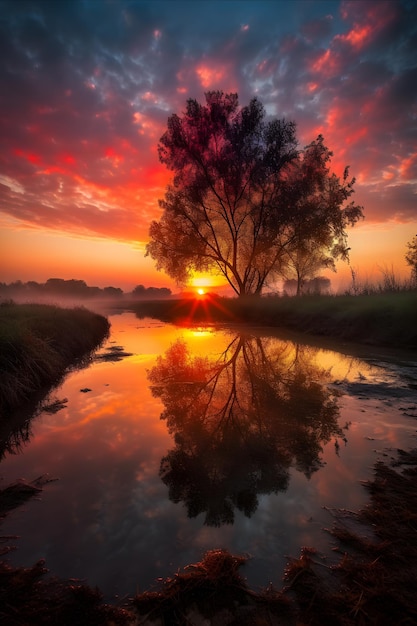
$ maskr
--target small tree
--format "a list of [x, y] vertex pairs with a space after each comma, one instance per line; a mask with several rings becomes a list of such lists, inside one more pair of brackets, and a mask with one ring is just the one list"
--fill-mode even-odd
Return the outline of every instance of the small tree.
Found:
[[283, 284], [284, 295], [290, 295], [311, 294], [318, 295], [330, 293], [331, 281], [327, 277], [321, 276], [317, 276], [303, 282], [300, 291], [299, 286], [299, 282], [295, 279], [286, 279]]
[[146, 289], [144, 285], [140, 284], [135, 287], [132, 292], [132, 295], [136, 297], [144, 297], [146, 294]]
[[335, 272], [334, 259], [330, 256], [325, 254], [324, 251], [316, 247], [313, 242], [307, 241], [299, 241], [298, 246], [294, 245], [287, 249], [286, 253], [283, 260], [281, 272], [287, 283], [291, 279], [295, 281], [295, 295], [299, 295], [303, 292], [303, 288], [309, 280], [314, 280], [318, 271], [324, 268], [331, 268]]
[[349, 180], [347, 168], [342, 181], [329, 171], [330, 151], [325, 147], [321, 136], [303, 150], [297, 151], [295, 122], [277, 119], [266, 121], [263, 105], [255, 98], [246, 106], [239, 109], [237, 93], [208, 92], [205, 105], [189, 99], [183, 117], [174, 114], [168, 120], [168, 128], [159, 143], [159, 160], [174, 172], [173, 180], [160, 204], [163, 211], [160, 222], [152, 221], [147, 254], [156, 260], [158, 269], [163, 269], [180, 284], [185, 284], [194, 271], [207, 271], [222, 274], [237, 295], [260, 294], [267, 281], [279, 276], [285, 261], [285, 253], [301, 243], [330, 251], [333, 257], [347, 256], [346, 227], [355, 223], [362, 215], [362, 208], [351, 203], [343, 206], [353, 192], [354, 179]]
[[330, 293], [331, 282], [329, 278], [322, 276], [317, 276], [308, 280], [304, 287], [305, 293], [317, 295], [326, 294]]
[[411, 275], [413, 283], [417, 285], [417, 235], [415, 235], [411, 241], [407, 243], [408, 251], [405, 257], [405, 259], [408, 265], [411, 266]]
[[116, 288], [112, 286], [107, 286], [109, 287], [104, 287], [103, 291], [106, 296], [119, 298], [119, 297], [123, 296], [123, 290], [120, 288]]

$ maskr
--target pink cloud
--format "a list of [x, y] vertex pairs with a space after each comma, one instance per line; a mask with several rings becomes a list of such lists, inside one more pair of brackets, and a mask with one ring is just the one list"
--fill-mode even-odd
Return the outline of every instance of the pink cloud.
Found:
[[[400, 220], [414, 218], [416, 166], [415, 137], [411, 132], [417, 112], [416, 97], [417, 72], [412, 54], [412, 37], [402, 33], [413, 24], [402, 3], [378, 1], [342, 2], [340, 16], [312, 8], [315, 3], [305, 3], [306, 15], [297, 16], [297, 28], [288, 26], [277, 9], [279, 3], [247, 3], [251, 10], [238, 15], [233, 12], [221, 22], [208, 14], [197, 30], [190, 27], [192, 8], [178, 20], [161, 8], [157, 16], [150, 8], [146, 21], [134, 4], [125, 9], [123, 20], [105, 24], [100, 14], [76, 37], [79, 14], [64, 24], [59, 16], [46, 11], [42, 21], [29, 16], [16, 32], [1, 30], [8, 54], [2, 67], [4, 85], [0, 115], [3, 148], [0, 158], [2, 210], [27, 224], [42, 228], [69, 229], [128, 240], [147, 241], [150, 220], [159, 216], [158, 198], [162, 198], [171, 174], [158, 161], [157, 146], [170, 114], [183, 112], [188, 96], [203, 101], [204, 92], [212, 88], [238, 92], [243, 105], [256, 94], [271, 114], [296, 120], [301, 146], [322, 133], [329, 148], [334, 151], [333, 166], [339, 175], [348, 164], [358, 181], [358, 195], [366, 199], [365, 214], [369, 220], [383, 220], [391, 216], [394, 204]], [[115, 5], [106, 9], [116, 16]]]
[[226, 68], [216, 67], [211, 67], [207, 64], [202, 64], [197, 66], [195, 71], [203, 88], [206, 89], [212, 88], [216, 85], [223, 84], [226, 74]]
[[371, 25], [355, 25], [348, 33], [341, 35], [335, 35], [335, 41], [346, 42], [350, 44], [350, 45], [357, 50], [362, 49], [370, 39], [374, 31]]
[[339, 56], [337, 52], [332, 51], [331, 49], [328, 49], [323, 52], [318, 54], [315, 59], [311, 62], [310, 66], [310, 70], [315, 74], [319, 75], [320, 79], [327, 78], [333, 76], [339, 72], [342, 65], [342, 61]]
[[413, 181], [417, 180], [417, 152], [413, 152], [412, 154], [406, 157], [401, 159], [398, 167], [398, 171], [400, 179], [407, 181]]

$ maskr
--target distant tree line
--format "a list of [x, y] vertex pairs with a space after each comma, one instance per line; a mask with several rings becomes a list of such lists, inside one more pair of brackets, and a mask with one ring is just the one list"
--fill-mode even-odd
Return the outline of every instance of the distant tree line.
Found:
[[171, 296], [171, 290], [167, 288], [148, 287], [148, 289], [142, 285], [137, 285], [133, 290], [131, 294], [132, 296], [140, 298], [163, 298]]
[[54, 295], [61, 297], [86, 299], [95, 298], [120, 298], [125, 295], [129, 295], [136, 297], [161, 298], [171, 296], [171, 290], [167, 288], [150, 287], [146, 288], [142, 285], [138, 285], [131, 293], [125, 294], [121, 288], [110, 286], [102, 288], [95, 286], [88, 286], [84, 280], [72, 279], [67, 280], [59, 278], [50, 278], [44, 283], [39, 283], [35, 281], [23, 282], [19, 280], [8, 284], [4, 283], [0, 283], [0, 297], [42, 297]]

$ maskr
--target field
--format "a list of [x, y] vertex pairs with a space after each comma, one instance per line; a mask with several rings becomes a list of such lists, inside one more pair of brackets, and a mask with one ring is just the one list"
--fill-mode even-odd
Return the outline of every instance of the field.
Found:
[[345, 341], [351, 341], [375, 345], [399, 347], [410, 349], [417, 347], [417, 292], [412, 290], [392, 293], [378, 293], [366, 295], [240, 298], [221, 298], [209, 295], [194, 299], [173, 299], [132, 302], [129, 307], [140, 317], [148, 316], [171, 322], [188, 323], [215, 322], [245, 324], [285, 328], [315, 335], [331, 337]]

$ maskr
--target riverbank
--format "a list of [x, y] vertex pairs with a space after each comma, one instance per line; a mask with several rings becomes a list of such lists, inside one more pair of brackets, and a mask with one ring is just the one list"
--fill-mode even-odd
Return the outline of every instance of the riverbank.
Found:
[[51, 305], [39, 304], [16, 304], [12, 302], [7, 302], [0, 305], [0, 415], [4, 418], [29, 399], [34, 394], [57, 383], [64, 373], [71, 367], [78, 366], [83, 359], [87, 358], [91, 351], [99, 345], [108, 334], [110, 326], [106, 318], [83, 308], [66, 309]]
[[[191, 565], [164, 581], [161, 590], [143, 593], [133, 598], [122, 598], [119, 606], [105, 604], [98, 589], [92, 589], [79, 580], [63, 580], [47, 577], [46, 562], [40, 561], [30, 568], [13, 568], [5, 562], [0, 563], [0, 620], [12, 626], [30, 622], [33, 626], [51, 624], [87, 626], [108, 624], [123, 625], [151, 624], [155, 626], [170, 624], [201, 626], [208, 623], [213, 626], [267, 624], [281, 626], [295, 626], [302, 623], [311, 626], [330, 624], [335, 626], [411, 624], [417, 622], [417, 602], [415, 596], [415, 581], [417, 577], [417, 450], [406, 452], [399, 450], [389, 461], [375, 463], [374, 478], [363, 484], [371, 496], [368, 505], [360, 512], [334, 511], [334, 526], [328, 531], [337, 542], [335, 549], [340, 554], [340, 561], [332, 567], [311, 547], [303, 547], [299, 558], [291, 560], [284, 575], [282, 589], [269, 588], [257, 593], [249, 589], [240, 570], [247, 559], [221, 550], [213, 550], [205, 555], [201, 562]], [[14, 486], [14, 492], [0, 492], [0, 518], [5, 501], [10, 511], [10, 497], [17, 505], [40, 491], [40, 485], [21, 485]]]
[[255, 326], [284, 328], [309, 334], [369, 345], [412, 349], [417, 348], [417, 290], [388, 293], [380, 293], [365, 295], [284, 297], [240, 298], [223, 298], [207, 295], [202, 297], [183, 299], [147, 300], [124, 303], [124, 307], [135, 312], [138, 317], [153, 317], [162, 321], [185, 324], [218, 322], [222, 323], [247, 324]]
[[[10, 625], [33, 624], [148, 624], [192, 624], [196, 626], [232, 624], [239, 625], [262, 623], [292, 626], [299, 624], [332, 624], [338, 625], [412, 623], [417, 619], [412, 584], [416, 577], [415, 567], [416, 557], [415, 531], [417, 518], [415, 468], [417, 457], [399, 452], [397, 457], [375, 466], [375, 479], [369, 482], [370, 504], [363, 512], [333, 511], [335, 526], [329, 530], [337, 544], [341, 562], [334, 568], [309, 546], [303, 548], [300, 557], [289, 562], [282, 588], [270, 588], [260, 592], [251, 590], [245, 580], [245, 557], [218, 550], [196, 557], [202, 560], [178, 571], [162, 583], [160, 590], [141, 594], [135, 598], [121, 598], [117, 605], [106, 605], [100, 592], [87, 586], [83, 581], [49, 578], [46, 562], [40, 561], [30, 567], [13, 568], [5, 560], [0, 566], [0, 621]], [[17, 502], [22, 503], [29, 497], [40, 497], [42, 489], [49, 487], [38, 480], [31, 483], [20, 483], [0, 495], [0, 499], [6, 502], [6, 512]], [[11, 537], [0, 542], [0, 552], [6, 560]]]

